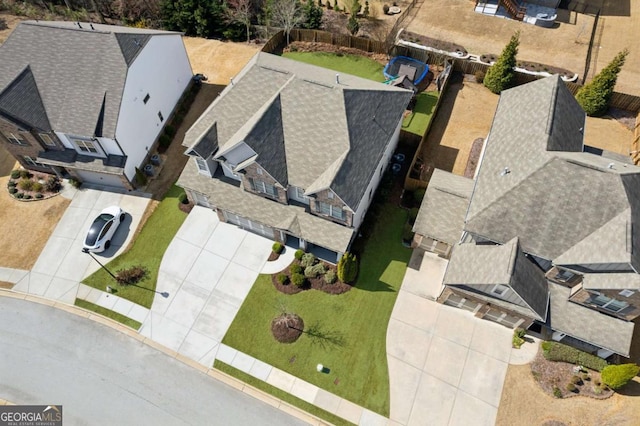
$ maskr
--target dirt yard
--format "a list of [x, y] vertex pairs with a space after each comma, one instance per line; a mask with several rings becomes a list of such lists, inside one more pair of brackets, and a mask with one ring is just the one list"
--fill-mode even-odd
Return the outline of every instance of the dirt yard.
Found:
[[17, 164], [4, 148], [0, 147], [0, 266], [4, 267], [28, 270], [32, 267], [70, 201], [59, 195], [46, 200], [26, 202], [17, 201], [6, 190], [10, 172]]
[[[474, 12], [475, 2], [467, 0], [432, 0], [419, 2], [415, 17], [406, 24], [407, 30], [440, 40], [453, 42], [462, 45], [471, 53], [478, 54], [490, 53], [499, 54], [512, 35], [519, 30], [521, 33], [518, 59], [562, 67], [577, 73], [582, 77], [584, 73], [588, 47], [595, 21], [594, 16], [559, 10], [559, 19], [564, 21], [556, 28], [551, 29], [543, 28], [517, 21], [487, 16]], [[588, 10], [602, 9], [601, 16], [596, 33], [595, 42], [589, 76], [604, 67], [618, 52], [627, 47], [632, 50], [619, 76], [616, 88], [618, 92], [640, 95], [640, 51], [637, 47], [638, 28], [640, 28], [640, 2], [628, 0], [621, 1], [605, 0], [580, 0], [589, 6]]]
[[202, 73], [208, 76], [208, 83], [212, 84], [225, 85], [229, 84], [229, 79], [236, 75], [252, 57], [256, 53], [260, 50], [260, 47], [254, 44], [224, 42], [200, 38], [188, 37], [183, 37], [183, 39], [191, 65], [194, 73]]
[[567, 399], [558, 399], [545, 393], [535, 381], [531, 373], [530, 365], [510, 365], [507, 371], [496, 421], [496, 426], [544, 425], [565, 426], [628, 426], [637, 425], [640, 418], [640, 404], [638, 400], [640, 393], [640, 379], [636, 377], [634, 382], [630, 383], [623, 391], [625, 394], [618, 393], [605, 400], [598, 400], [582, 396], [578, 396]]
[[[454, 74], [439, 110], [422, 151], [422, 159], [428, 167], [435, 167], [461, 175], [464, 175], [472, 143], [477, 138], [485, 138], [489, 132], [499, 97], [488, 91], [483, 85], [476, 83], [473, 77], [468, 75], [464, 78], [459, 74]], [[584, 144], [625, 155], [629, 154], [634, 133], [625, 125], [610, 116], [600, 118], [587, 117]]]

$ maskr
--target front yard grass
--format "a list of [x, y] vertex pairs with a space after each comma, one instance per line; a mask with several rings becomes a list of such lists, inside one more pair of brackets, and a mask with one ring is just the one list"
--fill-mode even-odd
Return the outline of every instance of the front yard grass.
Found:
[[364, 56], [354, 55], [338, 55], [334, 53], [320, 52], [287, 52], [282, 55], [290, 59], [322, 67], [343, 73], [349, 74], [379, 82], [384, 82], [385, 80], [383, 73], [383, 65], [375, 61]]
[[[223, 343], [353, 402], [385, 416], [389, 416], [389, 382], [386, 353], [386, 334], [388, 322], [405, 272], [411, 251], [401, 244], [402, 227], [408, 217], [405, 211], [390, 203], [378, 206], [377, 220], [373, 221], [370, 235], [363, 246], [360, 261], [360, 271], [355, 287], [342, 295], [331, 295], [315, 290], [309, 290], [293, 295], [286, 295], [276, 291], [268, 274], [259, 276], [224, 338]], [[302, 317], [306, 330], [297, 341], [291, 344], [280, 344], [273, 338], [270, 328], [272, 319], [280, 313], [281, 307]], [[316, 372], [316, 364], [323, 364], [330, 371], [325, 374]]]
[[433, 91], [431, 92], [425, 92], [417, 94], [417, 102], [411, 114], [404, 118], [402, 125], [402, 129], [410, 133], [423, 136], [432, 117], [439, 95], [437, 91]]
[[142, 281], [135, 285], [123, 286], [116, 284], [114, 280], [104, 269], [100, 269], [82, 282], [87, 285], [104, 291], [106, 285], [110, 285], [117, 290], [117, 296], [127, 299], [144, 307], [151, 308], [154, 296], [160, 263], [167, 248], [175, 235], [186, 218], [186, 214], [178, 209], [178, 197], [184, 190], [174, 185], [165, 195], [164, 199], [160, 202], [155, 210], [150, 216], [130, 248], [125, 252], [104, 266], [114, 274], [119, 270], [140, 265], [146, 267], [149, 275]]
[[76, 306], [95, 312], [101, 315], [114, 320], [123, 324], [135, 330], [139, 330], [141, 323], [125, 316], [119, 313], [100, 306], [84, 300], [76, 298], [75, 303]]

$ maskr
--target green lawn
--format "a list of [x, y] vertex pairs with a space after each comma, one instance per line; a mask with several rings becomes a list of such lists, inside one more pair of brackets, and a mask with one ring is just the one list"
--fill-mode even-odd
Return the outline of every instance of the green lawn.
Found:
[[112, 277], [103, 268], [88, 277], [82, 283], [101, 290], [105, 290], [106, 285], [110, 285], [117, 290], [117, 295], [150, 309], [153, 301], [160, 262], [169, 244], [186, 218], [186, 214], [178, 209], [178, 197], [184, 190], [174, 185], [166, 194], [164, 198], [146, 222], [130, 249], [105, 265], [114, 275], [118, 270], [138, 265], [144, 265], [148, 270], [148, 276], [142, 281], [136, 285], [125, 286], [117, 285]]
[[136, 330], [140, 329], [141, 323], [114, 311], [105, 308], [87, 301], [80, 299], [75, 299], [75, 305], [82, 308], [95, 312], [101, 315], [112, 319]]
[[431, 92], [425, 92], [417, 94], [417, 102], [412, 113], [403, 120], [402, 129], [406, 131], [420, 136], [424, 135], [433, 114], [438, 98], [438, 91], [433, 91]]
[[[369, 238], [363, 246], [359, 276], [355, 288], [342, 295], [329, 295], [312, 289], [295, 295], [284, 295], [275, 289], [268, 275], [259, 276], [223, 340], [224, 343], [353, 402], [385, 416], [389, 416], [389, 381], [386, 354], [386, 332], [389, 319], [411, 252], [401, 244], [401, 233], [408, 214], [395, 205], [387, 203], [372, 209], [379, 219], [368, 230]], [[278, 305], [286, 305], [288, 311], [300, 315], [304, 321], [306, 331], [294, 344], [280, 344], [271, 336], [270, 321], [279, 314]], [[331, 370], [328, 374], [317, 373], [316, 367], [319, 362]]]
[[382, 71], [384, 67], [379, 63], [364, 56], [354, 55], [338, 55], [334, 53], [320, 52], [288, 52], [283, 54], [284, 57], [330, 69], [338, 72], [350, 74], [371, 80], [380, 82], [384, 82], [385, 78]]
[[215, 368], [238, 379], [247, 384], [270, 394], [277, 398], [301, 409], [309, 413], [327, 421], [336, 426], [347, 426], [352, 424], [342, 418], [324, 410], [275, 387], [246, 373], [220, 361], [216, 360], [214, 364]]

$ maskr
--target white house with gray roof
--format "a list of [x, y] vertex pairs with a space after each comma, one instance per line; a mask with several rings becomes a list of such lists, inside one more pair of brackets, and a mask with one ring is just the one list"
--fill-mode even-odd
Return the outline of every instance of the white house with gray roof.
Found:
[[191, 79], [192, 73], [180, 33], [87, 23], [66, 22], [27, 21], [20, 24], [0, 47], [0, 140], [25, 168], [73, 176], [82, 181], [112, 186], [131, 188], [136, 168], [142, 166], [150, 154], [157, 139]]
[[362, 221], [381, 178], [397, 145], [403, 114], [412, 96], [411, 91], [344, 74], [338, 75], [333, 71], [265, 53], [257, 53], [185, 135], [184, 144], [192, 161], [188, 162], [178, 182], [196, 203], [214, 208], [223, 220], [293, 246], [324, 253], [324, 257], [334, 262], [348, 249]]
[[[560, 78], [550, 77], [502, 92], [475, 180], [436, 171], [433, 189], [430, 184], [414, 229], [421, 236], [451, 244], [449, 264], [444, 279], [445, 288], [438, 301], [472, 311], [478, 316], [512, 327], [538, 328], [552, 337], [606, 358], [613, 353], [630, 358], [635, 319], [640, 315], [640, 167], [632, 165], [626, 157], [593, 149], [582, 144], [586, 116]], [[459, 189], [473, 187], [470, 193]], [[466, 196], [466, 209], [461, 205]]]

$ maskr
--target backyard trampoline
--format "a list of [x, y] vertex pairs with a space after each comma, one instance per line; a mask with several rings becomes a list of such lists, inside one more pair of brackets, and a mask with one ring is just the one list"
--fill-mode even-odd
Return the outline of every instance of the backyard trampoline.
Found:
[[406, 75], [416, 86], [424, 79], [430, 69], [427, 64], [418, 60], [409, 57], [401, 56], [396, 56], [390, 60], [390, 61], [385, 67], [383, 71], [385, 77], [389, 80], [397, 78], [402, 75]]

